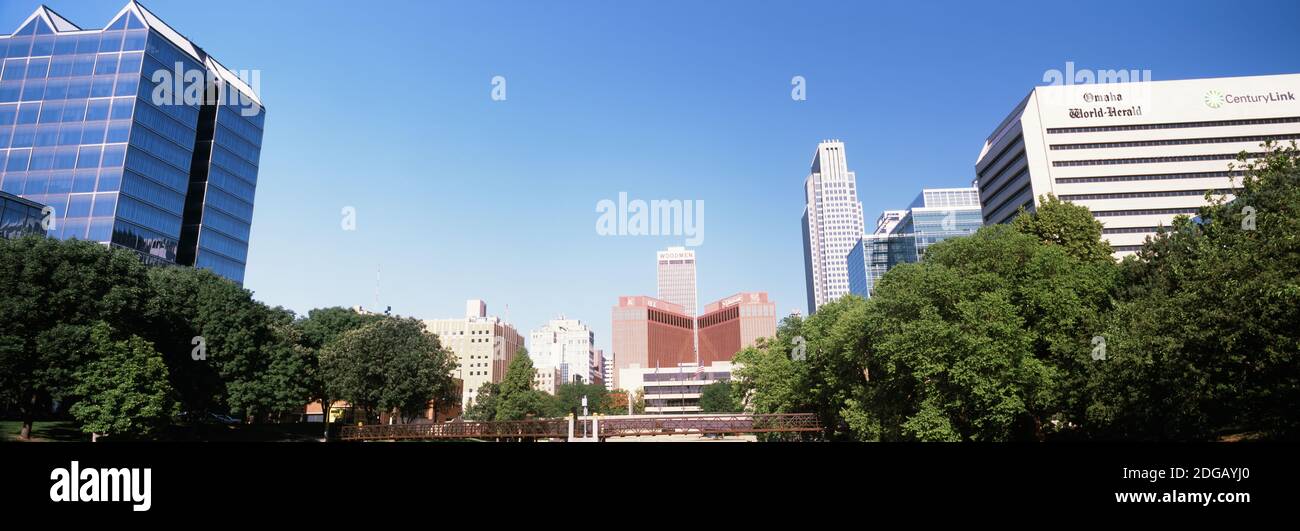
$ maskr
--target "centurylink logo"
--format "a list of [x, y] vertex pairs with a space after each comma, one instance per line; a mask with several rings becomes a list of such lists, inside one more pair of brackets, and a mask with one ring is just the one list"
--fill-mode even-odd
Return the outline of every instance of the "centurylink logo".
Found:
[[1216, 109], [1220, 107], [1226, 102], [1223, 94], [1216, 90], [1212, 90], [1207, 92], [1204, 100], [1206, 105], [1210, 108]]

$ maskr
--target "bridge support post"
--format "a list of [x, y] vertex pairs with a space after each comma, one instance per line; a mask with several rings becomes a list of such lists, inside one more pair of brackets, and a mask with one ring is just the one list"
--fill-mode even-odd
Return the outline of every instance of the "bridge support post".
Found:
[[585, 422], [571, 415], [568, 419], [568, 442], [599, 442], [599, 416], [591, 417], [591, 430], [585, 437], [577, 437], [575, 428], [577, 422]]

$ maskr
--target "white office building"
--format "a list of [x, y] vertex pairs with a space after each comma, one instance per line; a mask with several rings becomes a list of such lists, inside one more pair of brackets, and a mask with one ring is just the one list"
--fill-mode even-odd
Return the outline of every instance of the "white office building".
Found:
[[571, 383], [575, 382], [590, 383], [603, 377], [595, 372], [601, 370], [594, 345], [594, 332], [580, 320], [561, 317], [549, 321], [543, 326], [533, 330], [530, 335], [529, 351], [535, 366], [539, 368], [553, 368], [559, 371], [560, 383]]
[[805, 180], [805, 210], [802, 218], [808, 304], [810, 313], [815, 312], [818, 307], [850, 292], [846, 256], [864, 234], [864, 225], [862, 207], [857, 195], [855, 174], [848, 170], [842, 141], [828, 140], [819, 143], [811, 165], [810, 173]]
[[1300, 137], [1300, 74], [1142, 82], [1044, 86], [1033, 89], [987, 139], [975, 164], [984, 224], [1009, 222], [1022, 206], [1031, 211], [1047, 193], [1089, 208], [1104, 227], [1103, 233], [1118, 258], [1136, 251], [1158, 226], [1169, 225], [1177, 214], [1195, 215], [1208, 190], [1231, 198], [1230, 191], [1239, 185], [1242, 171], [1228, 168], [1240, 152], [1259, 154], [1263, 140], [1291, 141]]
[[657, 298], [680, 305], [685, 309], [685, 314], [689, 316], [696, 316], [697, 305], [696, 259], [694, 250], [688, 250], [684, 247], [671, 247], [666, 250], [657, 252], [657, 277], [658, 293]]

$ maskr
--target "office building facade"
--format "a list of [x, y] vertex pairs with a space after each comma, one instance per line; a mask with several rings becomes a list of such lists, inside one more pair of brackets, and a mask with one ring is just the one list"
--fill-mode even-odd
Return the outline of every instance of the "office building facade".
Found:
[[912, 263], [921, 260], [929, 246], [950, 237], [968, 235], [979, 229], [983, 222], [978, 188], [965, 188], [924, 189], [906, 210], [889, 210], [878, 218], [876, 230], [863, 236], [847, 255], [846, 262], [851, 293], [864, 297], [869, 297], [876, 283], [888, 270], [901, 263]]
[[12, 35], [0, 36], [0, 189], [54, 208], [55, 219], [47, 235], [58, 238], [77, 238], [133, 250], [149, 263], [192, 265], [243, 283], [265, 115], [255, 90], [245, 81], [133, 0], [115, 15], [103, 29], [83, 29], [42, 5]]
[[694, 332], [694, 319], [686, 314], [683, 306], [647, 296], [621, 296], [617, 305], [612, 308], [612, 352], [615, 363], [615, 387], [629, 389], [617, 381], [623, 369], [633, 368], [674, 367], [681, 363], [695, 363]]
[[543, 326], [530, 332], [529, 352], [535, 366], [559, 370], [561, 383], [591, 383], [599, 379], [595, 370], [600, 366], [596, 354], [594, 332], [579, 320], [560, 317], [549, 321]]
[[705, 366], [724, 361], [730, 362], [737, 352], [747, 347], [754, 346], [759, 338], [775, 337], [776, 333], [776, 323], [775, 304], [769, 301], [767, 292], [743, 292], [706, 304], [703, 314], [695, 320], [698, 340], [698, 363]]
[[1031, 212], [1046, 193], [1088, 207], [1103, 226], [1103, 234], [1117, 257], [1136, 252], [1147, 237], [1178, 215], [1195, 215], [1207, 192], [1230, 198], [1243, 173], [1228, 166], [1242, 151], [1258, 156], [1265, 140], [1291, 141], [1300, 138], [1300, 74], [1100, 84], [1035, 87], [986, 139], [975, 166], [985, 224], [1005, 223], [1014, 218], [1021, 207]]
[[533, 384], [534, 389], [544, 392], [555, 396], [557, 387], [564, 382], [560, 369], [555, 367], [535, 367], [535, 374]]
[[614, 390], [614, 371], [615, 365], [612, 357], [607, 355], [603, 350], [597, 350], [597, 354], [601, 361], [601, 365], [602, 385], [608, 390]]
[[681, 306], [685, 314], [691, 316], [696, 315], [697, 303], [696, 261], [695, 252], [684, 247], [671, 247], [665, 250], [657, 252], [657, 276], [658, 298]]
[[671, 367], [631, 367], [619, 370], [621, 388], [631, 390], [634, 395], [637, 389], [644, 391], [645, 414], [662, 414], [701, 413], [699, 402], [704, 387], [718, 382], [731, 380], [734, 365], [727, 361], [720, 361], [707, 365], [687, 363]]
[[426, 331], [436, 335], [442, 345], [454, 354], [458, 363], [455, 376], [462, 381], [461, 405], [466, 409], [473, 404], [480, 387], [486, 383], [500, 383], [516, 353], [524, 344], [523, 338], [513, 326], [496, 317], [487, 315], [486, 304], [478, 300], [467, 301], [466, 317], [459, 318], [424, 320]]
[[855, 174], [848, 170], [843, 141], [829, 140], [819, 143], [812, 162], [809, 175], [805, 179], [805, 209], [802, 217], [806, 282], [809, 312], [815, 312], [816, 308], [849, 292], [846, 259], [847, 255], [864, 233], [863, 212], [857, 195]]

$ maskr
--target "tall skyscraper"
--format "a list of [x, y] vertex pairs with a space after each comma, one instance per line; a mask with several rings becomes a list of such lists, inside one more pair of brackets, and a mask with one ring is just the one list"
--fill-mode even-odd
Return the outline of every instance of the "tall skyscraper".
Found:
[[657, 252], [657, 268], [658, 298], [682, 306], [687, 315], [692, 316], [696, 315], [697, 303], [696, 263], [694, 250], [688, 250], [684, 247], [671, 247], [666, 250]]
[[906, 210], [886, 210], [878, 219], [875, 232], [863, 236], [846, 257], [850, 292], [868, 298], [876, 283], [888, 270], [901, 263], [911, 263], [921, 260], [930, 245], [951, 237], [971, 234], [983, 226], [978, 188], [948, 188], [944, 189], [924, 189]]
[[846, 256], [864, 234], [864, 228], [862, 208], [857, 196], [855, 174], [848, 170], [843, 141], [827, 140], [818, 144], [805, 185], [806, 205], [802, 221], [809, 313], [815, 312], [820, 305], [834, 300], [849, 292]]
[[594, 332], [586, 325], [579, 320], [560, 317], [549, 321], [543, 326], [533, 330], [530, 335], [529, 352], [536, 367], [559, 369], [561, 383], [590, 383], [600, 380], [603, 376], [596, 373], [599, 368], [595, 347]]
[[84, 239], [135, 251], [147, 262], [199, 266], [242, 284], [244, 276], [265, 113], [253, 87], [135, 1], [122, 8], [103, 29], [83, 29], [42, 5], [10, 36], [0, 36], [0, 189], [54, 208], [54, 220], [47, 233], [50, 237]]
[[485, 383], [500, 383], [509, 365], [519, 348], [524, 346], [524, 339], [512, 325], [496, 317], [487, 315], [486, 303], [477, 299], [467, 301], [465, 318], [423, 320], [427, 332], [437, 335], [441, 344], [455, 354], [458, 364], [455, 376], [462, 380], [462, 407], [468, 409], [475, 401], [479, 388]]
[[1258, 157], [1264, 140], [1290, 141], [1300, 138], [1300, 74], [1142, 82], [1044, 86], [1033, 89], [986, 139], [975, 165], [985, 224], [1006, 223], [1016, 216], [1020, 206], [1032, 211], [1046, 193], [1089, 208], [1102, 227], [1116, 257], [1134, 253], [1162, 225], [1168, 226], [1176, 215], [1195, 215], [1209, 192], [1229, 198], [1244, 172], [1228, 167], [1242, 151]]

